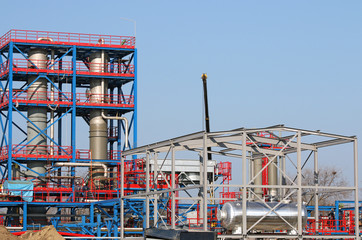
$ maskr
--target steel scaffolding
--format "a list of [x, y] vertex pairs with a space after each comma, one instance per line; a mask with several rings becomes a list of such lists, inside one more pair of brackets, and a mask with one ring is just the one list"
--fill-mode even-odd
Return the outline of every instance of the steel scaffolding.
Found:
[[[126, 147], [133, 148], [137, 146], [137, 51], [134, 37], [88, 34], [18, 30], [11, 30], [0, 38], [0, 163], [1, 185], [18, 179], [22, 185], [25, 181], [33, 183], [33, 190], [3, 189], [0, 194], [0, 208], [8, 210], [4, 213], [6, 226], [17, 227], [21, 226], [24, 231], [37, 225], [46, 225], [51, 223], [58, 228], [74, 233], [80, 233], [98, 236], [118, 236], [119, 212], [117, 170], [122, 152]], [[92, 120], [92, 112], [98, 111], [97, 118], [103, 118], [108, 129], [102, 130], [105, 148], [103, 157], [95, 157], [98, 153], [89, 149], [78, 149], [88, 137], [84, 132]], [[89, 175], [81, 176], [80, 166], [89, 168]], [[102, 92], [92, 92], [95, 85], [102, 82]], [[120, 120], [121, 115], [129, 118], [129, 127]], [[23, 199], [28, 195], [32, 196], [31, 202]], [[45, 123], [39, 123], [39, 114], [43, 114], [40, 118]], [[67, 141], [70, 146], [64, 146]]]
[[[170, 189], [159, 189], [148, 186], [145, 193], [126, 195], [121, 182], [121, 210], [120, 221], [123, 223], [124, 203], [130, 199], [145, 198], [146, 213], [144, 228], [154, 227], [174, 229], [186, 225], [176, 212], [176, 201], [192, 201], [200, 203], [200, 211], [202, 215], [202, 230], [206, 231], [210, 229], [208, 218], [209, 207], [216, 201], [237, 200], [236, 198], [221, 198], [211, 194], [217, 188], [239, 188], [241, 192], [243, 213], [247, 210], [247, 201], [253, 199], [263, 203], [270, 210], [251, 226], [247, 228], [248, 215], [242, 214], [241, 234], [226, 234], [217, 236], [221, 238], [313, 238], [337, 238], [341, 239], [352, 238], [358, 239], [359, 233], [359, 217], [354, 217], [354, 229], [345, 234], [333, 235], [307, 231], [302, 222], [302, 196], [307, 190], [311, 190], [315, 196], [315, 219], [319, 218], [318, 203], [318, 193], [325, 191], [346, 191], [353, 192], [355, 216], [359, 216], [358, 191], [358, 171], [357, 138], [321, 132], [287, 127], [283, 125], [269, 127], [249, 129], [243, 128], [227, 131], [207, 133], [199, 132], [140, 147], [123, 152], [121, 167], [123, 165], [125, 157], [135, 155], [146, 160], [147, 167], [152, 159], [155, 163], [158, 159], [164, 162], [169, 155], [171, 159], [171, 180], [168, 184]], [[353, 144], [352, 158], [343, 160], [353, 164], [354, 181], [352, 186], [322, 186], [318, 184], [318, 175], [321, 162], [317, 153], [322, 149], [348, 143]], [[298, 210], [297, 223], [296, 227], [281, 217], [280, 218], [293, 228], [294, 232], [287, 233], [255, 233], [254, 227], [265, 218], [267, 214], [271, 212], [276, 213], [275, 209], [285, 200], [289, 199], [291, 196], [295, 196]], [[226, 157], [241, 163], [241, 184], [216, 184], [207, 174], [208, 153], [212, 154], [213, 158]], [[201, 180], [199, 184], [195, 184], [184, 187], [176, 186], [175, 164], [176, 160], [175, 154], [194, 152], [200, 159]], [[275, 185], [256, 185], [255, 180], [269, 165], [274, 165], [282, 181]], [[269, 189], [277, 189], [280, 193], [280, 202], [274, 207], [270, 207], [255, 191], [262, 188]], [[158, 202], [165, 194], [169, 194], [171, 198], [171, 224], [167, 224], [163, 219], [164, 217], [157, 210]], [[313, 154], [314, 156], [314, 173], [316, 178], [313, 184], [302, 184], [302, 173], [303, 167]], [[268, 161], [259, 172], [250, 174], [254, 159], [266, 158]], [[292, 176], [285, 168], [286, 160], [295, 166], [296, 175]], [[164, 166], [160, 165], [155, 167], [153, 175], [162, 178]], [[150, 181], [150, 169], [146, 168], [146, 175], [146, 182]], [[309, 153], [309, 157], [304, 157], [303, 152]], [[123, 236], [125, 230], [121, 227], [121, 235]], [[122, 174], [121, 181], [125, 178]], [[153, 217], [150, 210], [153, 209]], [[150, 222], [151, 217], [155, 220]], [[211, 152], [206, 150], [212, 148]], [[175, 194], [179, 192], [179, 197]]]

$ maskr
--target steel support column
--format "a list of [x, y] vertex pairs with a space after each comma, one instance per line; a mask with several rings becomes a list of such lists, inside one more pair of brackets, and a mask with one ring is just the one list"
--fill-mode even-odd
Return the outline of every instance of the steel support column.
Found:
[[202, 178], [203, 194], [202, 198], [203, 204], [202, 209], [203, 207], [203, 230], [206, 231], [207, 231], [207, 208], [208, 204], [207, 189], [208, 185], [207, 180], [207, 170], [208, 156], [207, 149], [208, 145], [207, 144], [208, 135], [205, 131], [203, 138], [203, 157], [202, 155], [203, 160], [202, 164], [203, 168], [202, 172], [203, 176]]
[[[317, 232], [319, 228], [319, 195], [318, 191], [319, 177], [318, 157], [318, 150], [315, 150], [314, 153], [314, 183], [316, 187], [315, 192], [314, 199], [315, 197], [315, 226]], [[338, 220], [337, 223], [338, 225]]]
[[27, 207], [28, 203], [26, 202], [24, 202], [23, 205], [23, 231], [27, 231], [27, 211], [28, 213]]
[[[75, 162], [76, 160], [76, 150], [75, 152], [76, 146], [76, 67], [77, 47], [73, 45], [72, 50], [72, 65], [73, 69], [72, 84], [71, 86], [72, 90], [72, 97], [73, 101], [72, 104], [71, 125], [71, 141], [72, 155], [71, 162]], [[73, 201], [75, 201], [75, 187], [74, 180], [72, 180]], [[75, 175], [75, 168], [71, 166], [71, 176], [74, 177]]]
[[[149, 152], [147, 152], [146, 155], [146, 193], [150, 193], [150, 169]], [[149, 222], [150, 216], [150, 205], [149, 203], [150, 199], [149, 195], [147, 195], [145, 200], [146, 202], [146, 218], [144, 221], [144, 228], [149, 228], [150, 224], [150, 220]]]
[[14, 46], [13, 42], [10, 42], [9, 45], [8, 61], [9, 73], [8, 79], [9, 85], [9, 97], [8, 118], [8, 141], [9, 147], [8, 152], [9, 150], [8, 159], [8, 167], [7, 165], [8, 171], [8, 179], [11, 180], [12, 178], [12, 155], [13, 133], [13, 128], [12, 124], [13, 120], [13, 73], [13, 46]]
[[354, 218], [355, 224], [355, 234], [356, 240], [360, 239], [359, 238], [360, 233], [359, 226], [359, 205], [358, 186], [359, 186], [358, 181], [358, 143], [356, 138], [353, 143], [354, 157], [354, 185], [355, 189], [354, 191], [355, 209], [355, 220]]
[[124, 176], [125, 178], [124, 169], [124, 158], [122, 155], [121, 160], [121, 169], [120, 190], [120, 238], [123, 239], [124, 237], [124, 197]]
[[176, 210], [175, 205], [175, 190], [174, 192], [175, 186], [175, 151], [173, 145], [171, 147], [171, 158], [172, 156], [171, 165], [171, 191], [172, 189], [171, 196], [171, 228], [174, 229], [175, 229], [176, 226], [175, 225]]
[[[158, 155], [155, 151], [154, 156], [154, 174], [153, 178], [154, 186], [154, 190], [157, 191], [158, 177], [158, 170], [157, 172], [158, 166]], [[154, 196], [154, 227], [157, 227], [158, 225], [158, 196], [156, 193]]]
[[[242, 134], [242, 187], [242, 209], [243, 213], [246, 213], [247, 205], [247, 183], [248, 185], [247, 178], [247, 156], [246, 145], [247, 133], [244, 131]], [[242, 219], [242, 234], [244, 239], [246, 238], [247, 234], [247, 215], [245, 214], [243, 214]], [[259, 173], [255, 173], [253, 174], [257, 174]]]
[[297, 227], [298, 233], [298, 238], [301, 239], [302, 239], [303, 232], [302, 219], [302, 187], [301, 189], [302, 183], [302, 163], [301, 157], [302, 159], [301, 153], [302, 149], [301, 148], [301, 131], [298, 131], [297, 136], [297, 187], [298, 185], [297, 194], [297, 198], [298, 218], [298, 229]]
[[[134, 115], [133, 122], [134, 120], [133, 129], [133, 147], [131, 148], [136, 148], [137, 146], [137, 130], [138, 112], [138, 88], [137, 86], [138, 82], [137, 69], [138, 65], [137, 60], [137, 49], [135, 49], [134, 52], [134, 68], [135, 72], [134, 79]], [[127, 129], [126, 131], [128, 131]]]

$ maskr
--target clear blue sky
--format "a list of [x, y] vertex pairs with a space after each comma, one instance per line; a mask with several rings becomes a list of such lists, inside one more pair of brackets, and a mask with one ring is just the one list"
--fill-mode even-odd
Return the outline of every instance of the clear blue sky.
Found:
[[134, 35], [134, 24], [119, 17], [134, 19], [137, 23], [137, 35], [139, 86], [139, 145], [202, 130], [202, 89], [201, 74], [207, 71], [208, 77], [211, 130], [226, 130], [241, 127], [262, 127], [282, 123], [293, 127], [330, 132], [346, 135], [362, 135], [362, 81], [362, 1], [335, 1], [331, 0], [307, 1], [121, 1], [74, 1], [69, 0], [55, 1], [18, 1], [1, 0], [2, 21], [0, 28], [1, 35], [11, 29], [21, 29], [110, 34], [117, 35]]

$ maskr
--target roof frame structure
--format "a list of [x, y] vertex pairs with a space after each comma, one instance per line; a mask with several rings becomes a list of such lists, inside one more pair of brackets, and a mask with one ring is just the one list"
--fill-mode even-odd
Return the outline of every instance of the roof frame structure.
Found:
[[[226, 186], [207, 181], [207, 169], [208, 153], [215, 155], [227, 156], [239, 159], [242, 163], [242, 184], [232, 184], [242, 190], [242, 202], [243, 212], [246, 212], [246, 203], [250, 196], [255, 195], [257, 200], [261, 200], [254, 190], [258, 188], [280, 188], [288, 191], [283, 197], [289, 197], [294, 191], [297, 195], [298, 217], [298, 225], [295, 229], [294, 238], [302, 239], [307, 234], [303, 231], [302, 218], [302, 195], [304, 190], [311, 189], [317, 194], [320, 189], [353, 191], [354, 201], [358, 203], [358, 173], [357, 140], [356, 136], [347, 136], [303, 129], [287, 127], [283, 125], [278, 125], [263, 128], [240, 128], [232, 130], [207, 133], [202, 131], [146, 145], [123, 152], [122, 163], [128, 157], [135, 156], [146, 159], [146, 166], [152, 154], [155, 162], [159, 154], [171, 155], [172, 164], [170, 188], [161, 190], [147, 188], [145, 193], [125, 196], [121, 188], [121, 216], [123, 211], [122, 207], [127, 199], [146, 197], [146, 218], [145, 228], [151, 227], [149, 222], [150, 204], [154, 204], [154, 219], [158, 218], [156, 206], [157, 200], [161, 194], [170, 193], [172, 201], [171, 210], [172, 210], [171, 229], [175, 229], [176, 225], [175, 208], [175, 199], [182, 199], [175, 196], [176, 191], [186, 191], [190, 189], [199, 189], [199, 194], [191, 199], [199, 202], [203, 220], [203, 230], [208, 230], [207, 221], [207, 214], [208, 204], [220, 198], [209, 196], [210, 190], [218, 186]], [[352, 142], [353, 148], [354, 186], [318, 186], [318, 184], [309, 186], [302, 185], [302, 170], [304, 165], [302, 161], [302, 151], [310, 152], [307, 160], [314, 154], [314, 170], [318, 175], [318, 150], [320, 149]], [[185, 188], [176, 188], [175, 183], [175, 154], [179, 151], [190, 151], [197, 152], [200, 157], [201, 180], [199, 185], [189, 186]], [[269, 165], [276, 166], [279, 175], [289, 180], [289, 185], [256, 185], [254, 181]], [[297, 161], [295, 165], [297, 174], [293, 181], [287, 174], [285, 169], [277, 165], [273, 160], [277, 158], [285, 158], [290, 154], [295, 154]], [[268, 158], [268, 163], [257, 173], [247, 179], [249, 166], [252, 161], [261, 158]], [[247, 228], [247, 215], [243, 216], [241, 234], [242, 238], [252, 237], [252, 227]], [[359, 230], [358, 219], [356, 219], [355, 230], [355, 235], [340, 236], [342, 238], [358, 237]], [[276, 233], [267, 236], [271, 238], [282, 238]], [[146, 172], [146, 180], [150, 178], [149, 168]], [[162, 171], [162, 166], [157, 169], [155, 176]], [[266, 217], [267, 213], [258, 220], [253, 226]], [[274, 209], [265, 204], [269, 209], [277, 215]], [[355, 211], [358, 212], [358, 204], [355, 204]], [[319, 216], [318, 207], [314, 213]], [[319, 200], [315, 200], [317, 206]], [[208, 150], [211, 146], [212, 152]], [[219, 238], [223, 238], [222, 234]]]

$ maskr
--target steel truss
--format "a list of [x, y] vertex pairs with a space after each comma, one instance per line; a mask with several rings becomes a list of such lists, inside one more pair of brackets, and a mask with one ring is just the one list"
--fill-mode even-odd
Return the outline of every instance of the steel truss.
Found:
[[[266, 201], [256, 194], [254, 189], [261, 188], [271, 189], [275, 188], [279, 189], [281, 194], [280, 203], [294, 194], [296, 198], [298, 209], [298, 225], [294, 227], [274, 211], [279, 204], [274, 207], [265, 204], [270, 210], [248, 229], [247, 224], [247, 214], [243, 214], [241, 235], [219, 235], [219, 238], [264, 238], [263, 234], [256, 234], [252, 229], [270, 213], [275, 213], [295, 230], [295, 234], [289, 235], [273, 233], [268, 233], [266, 238], [322, 238], [318, 233], [312, 234], [305, 231], [302, 222], [302, 196], [306, 190], [312, 190], [316, 196], [323, 191], [348, 191], [353, 192], [355, 206], [353, 212], [358, 213], [359, 206], [358, 201], [358, 174], [357, 139], [354, 135], [352, 137], [294, 128], [290, 128], [283, 125], [269, 127], [249, 129], [243, 128], [227, 131], [207, 133], [199, 132], [128, 150], [123, 153], [122, 166], [127, 156], [135, 155], [146, 160], [146, 182], [150, 181], [150, 172], [149, 165], [151, 158], [155, 163], [159, 159], [165, 159], [169, 156], [172, 162], [171, 179], [169, 183], [169, 189], [155, 189], [149, 186], [146, 188], [146, 192], [130, 195], [125, 195], [124, 188], [121, 188], [121, 212], [120, 222], [124, 221], [125, 202], [131, 199], [145, 198], [146, 214], [144, 228], [160, 226], [172, 229], [185, 225], [176, 212], [176, 201], [190, 200], [200, 204], [202, 217], [202, 229], [205, 231], [211, 228], [208, 225], [208, 212], [211, 206], [215, 201], [238, 200], [234, 198], [219, 198], [209, 194], [219, 187], [241, 188], [242, 204], [243, 212], [246, 212], [247, 201], [252, 199], [264, 202]], [[318, 179], [319, 167], [321, 163], [318, 157], [319, 149], [349, 143], [353, 145], [352, 161], [354, 169], [354, 179], [353, 186], [318, 186]], [[241, 162], [242, 179], [241, 184], [217, 184], [213, 181], [208, 181], [207, 171], [208, 153], [212, 153], [214, 160], [218, 156], [226, 157]], [[175, 164], [175, 155], [184, 152], [195, 152], [200, 158], [201, 179], [200, 184], [181, 187], [176, 185]], [[263, 172], [270, 164], [274, 164], [278, 170], [279, 177], [283, 180], [284, 184], [272, 185], [254, 185], [255, 178]], [[314, 157], [314, 171], [316, 178], [315, 184], [311, 185], [302, 184], [302, 170], [312, 153]], [[169, 194], [171, 199], [171, 224], [167, 224], [157, 209], [160, 200], [165, 194]], [[268, 158], [268, 163], [257, 173], [250, 174], [253, 162], [257, 158]], [[337, 238], [358, 238], [359, 234], [358, 218], [356, 216], [353, 234], [339, 235]], [[295, 166], [296, 176], [289, 175], [285, 168], [285, 163], [288, 159]], [[153, 175], [163, 177], [162, 165], [155, 167]], [[319, 215], [318, 206], [318, 197], [315, 197], [315, 215], [317, 220]], [[310, 153], [308, 158], [304, 159], [303, 152]], [[124, 230], [121, 226], [121, 236], [124, 236]], [[330, 238], [336, 238], [336, 236], [322, 236]], [[149, 210], [153, 208], [153, 217]], [[280, 164], [275, 163], [278, 158]], [[265, 133], [272, 136], [266, 137]], [[211, 151], [206, 150], [211, 147]], [[179, 192], [180, 196], [175, 195]], [[151, 217], [154, 221], [150, 222]]]

